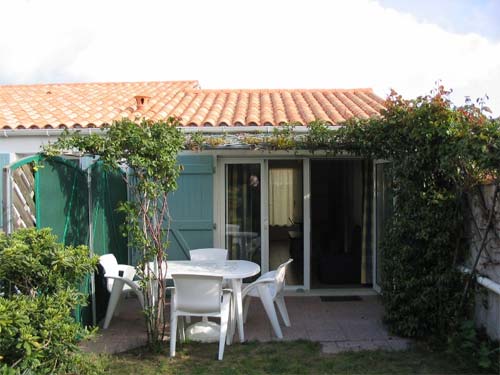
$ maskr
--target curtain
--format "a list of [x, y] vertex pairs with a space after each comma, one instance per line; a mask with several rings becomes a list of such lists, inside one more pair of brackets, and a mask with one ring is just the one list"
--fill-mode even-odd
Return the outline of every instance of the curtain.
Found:
[[273, 168], [269, 170], [269, 217], [270, 225], [283, 226], [290, 225], [295, 222], [302, 222], [302, 201], [303, 201], [301, 185], [301, 174], [299, 169], [295, 168]]

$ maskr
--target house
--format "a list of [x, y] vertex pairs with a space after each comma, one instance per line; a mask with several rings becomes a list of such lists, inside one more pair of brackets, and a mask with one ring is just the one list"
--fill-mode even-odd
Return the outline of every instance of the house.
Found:
[[[252, 150], [234, 142], [201, 151], [183, 151], [178, 158], [185, 168], [179, 180], [179, 189], [174, 193], [170, 204], [173, 220], [169, 259], [186, 259], [190, 248], [211, 247], [227, 247], [232, 258], [251, 260], [260, 264], [263, 272], [274, 268], [290, 256], [295, 260], [287, 278], [288, 288], [295, 292], [345, 294], [371, 294], [379, 290], [380, 275], [377, 248], [391, 201], [385, 170], [386, 163], [346, 155], [333, 157], [321, 152]], [[6, 231], [23, 226], [51, 226], [65, 240], [83, 237], [101, 251], [118, 251], [122, 261], [134, 262], [133, 255], [123, 251], [127, 244], [116, 238], [117, 228], [113, 214], [116, 201], [127, 196], [120, 179], [96, 168], [87, 170], [88, 161], [61, 161], [58, 165], [40, 169], [33, 167], [41, 159], [36, 155], [42, 144], [56, 140], [64, 129], [79, 130], [88, 134], [96, 132], [102, 126], [125, 117], [133, 119], [140, 115], [155, 120], [177, 115], [184, 131], [236, 139], [257, 133], [266, 134], [287, 123], [296, 123], [295, 132], [307, 132], [307, 123], [320, 118], [333, 127], [352, 117], [365, 118], [378, 115], [384, 102], [369, 89], [275, 90], [201, 90], [197, 81], [174, 82], [150, 82], [14, 85], [0, 85], [0, 166], [4, 167], [3, 196], [3, 226]], [[100, 199], [92, 198], [93, 191], [101, 191]]]

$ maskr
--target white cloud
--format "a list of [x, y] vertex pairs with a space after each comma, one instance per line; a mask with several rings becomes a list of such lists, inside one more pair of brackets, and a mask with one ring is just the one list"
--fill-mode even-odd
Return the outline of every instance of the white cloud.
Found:
[[427, 93], [438, 79], [455, 90], [454, 99], [460, 103], [465, 95], [473, 97], [490, 95], [490, 107], [500, 115], [500, 45], [475, 34], [461, 35], [448, 32], [435, 25], [420, 23], [410, 15], [381, 7], [378, 3], [370, 0], [344, 1], [299, 0], [289, 1], [252, 0], [182, 1], [108, 1], [88, 0], [0, 1], [4, 21], [0, 25], [0, 83], [63, 81], [109, 81], [197, 79], [204, 88], [241, 87], [255, 88], [284, 87], [326, 88], [347, 87], [372, 87], [382, 96], [392, 87], [409, 97]]

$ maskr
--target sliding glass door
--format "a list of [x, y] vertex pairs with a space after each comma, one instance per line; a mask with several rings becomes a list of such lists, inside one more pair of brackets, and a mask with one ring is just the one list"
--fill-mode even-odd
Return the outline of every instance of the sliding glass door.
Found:
[[262, 182], [261, 163], [225, 163], [225, 245], [229, 252], [230, 259], [235, 259], [248, 260], [257, 263], [261, 266], [262, 218]]
[[260, 264], [262, 273], [273, 270], [290, 258], [295, 259], [287, 271], [286, 284], [291, 287], [307, 288], [309, 267], [308, 248], [304, 244], [309, 243], [308, 220], [307, 210], [309, 205], [306, 188], [306, 171], [307, 161], [300, 159], [247, 159], [227, 158], [220, 161], [219, 167], [223, 174], [223, 189], [218, 197], [224, 208], [224, 214], [221, 218], [222, 230], [219, 244], [228, 249], [230, 259], [248, 260]]

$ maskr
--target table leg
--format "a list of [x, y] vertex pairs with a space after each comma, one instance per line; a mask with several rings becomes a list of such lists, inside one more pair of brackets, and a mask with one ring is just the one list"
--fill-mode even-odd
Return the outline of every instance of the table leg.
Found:
[[241, 291], [242, 279], [232, 279], [231, 282], [233, 291], [233, 295], [235, 299], [235, 309], [238, 331], [240, 342], [244, 342], [245, 340], [244, 336], [243, 317], [242, 298]]

